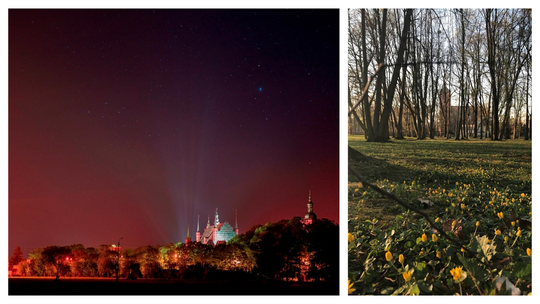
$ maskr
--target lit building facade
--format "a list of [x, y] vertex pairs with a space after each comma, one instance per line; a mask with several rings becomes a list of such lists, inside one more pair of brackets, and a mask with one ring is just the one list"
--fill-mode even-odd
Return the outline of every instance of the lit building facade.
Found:
[[220, 243], [225, 243], [231, 239], [235, 236], [239, 234], [238, 224], [237, 219], [237, 212], [235, 218], [235, 226], [234, 228], [227, 222], [220, 223], [219, 219], [218, 210], [216, 207], [216, 211], [213, 225], [210, 224], [210, 220], [208, 217], [208, 222], [202, 233], [200, 232], [199, 225], [199, 217], [198, 215], [196, 238], [196, 242], [200, 242], [204, 244], [212, 245], [216, 245]]

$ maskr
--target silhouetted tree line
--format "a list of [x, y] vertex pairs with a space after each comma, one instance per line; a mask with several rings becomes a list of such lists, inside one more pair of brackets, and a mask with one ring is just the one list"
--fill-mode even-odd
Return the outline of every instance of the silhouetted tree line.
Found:
[[172, 243], [161, 246], [145, 246], [134, 249], [124, 249], [120, 251], [112, 245], [102, 245], [98, 248], [85, 247], [81, 244], [66, 246], [50, 246], [31, 250], [27, 259], [23, 258], [22, 250], [17, 246], [9, 262], [11, 268], [17, 264], [17, 274], [28, 276], [82, 277], [114, 277], [119, 266], [119, 277], [128, 279], [145, 278], [219, 279], [228, 278], [261, 278], [275, 280], [297, 280], [301, 281], [312, 280], [338, 280], [339, 258], [338, 225], [326, 219], [319, 220], [310, 225], [304, 225], [300, 217], [256, 226], [232, 239], [228, 243], [211, 246], [196, 242], [184, 243]]

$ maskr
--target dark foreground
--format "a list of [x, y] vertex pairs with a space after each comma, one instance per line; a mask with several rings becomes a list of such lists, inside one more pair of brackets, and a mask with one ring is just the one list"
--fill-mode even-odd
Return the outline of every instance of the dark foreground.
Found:
[[53, 278], [9, 278], [8, 295], [338, 295], [339, 291], [338, 284], [334, 283], [308, 282], [278, 282], [256, 281], [214, 281], [180, 280], [167, 280], [145, 279], [132, 280], [120, 279], [117, 283], [115, 279], [105, 278], [61, 278], [57, 281]]

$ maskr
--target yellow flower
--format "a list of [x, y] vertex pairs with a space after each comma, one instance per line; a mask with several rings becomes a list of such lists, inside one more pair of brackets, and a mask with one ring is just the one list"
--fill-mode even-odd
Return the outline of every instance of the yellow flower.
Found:
[[436, 217], [435, 222], [438, 222], [439, 220], [439, 218], [437, 218]]
[[477, 228], [479, 225], [479, 221], [477, 221], [476, 224]]
[[533, 251], [529, 248], [527, 248], [526, 251], [527, 255], [530, 256], [531, 256], [532, 252]]
[[437, 238], [436, 234], [432, 234], [432, 240], [433, 242], [437, 242]]
[[504, 238], [505, 243], [506, 242], [508, 241], [508, 237], [506, 235]]
[[389, 251], [387, 251], [385, 255], [385, 257], [387, 261], [391, 261], [393, 257], [391, 252]]
[[497, 212], [497, 216], [501, 219], [503, 219], [503, 216], [504, 218], [503, 212], [499, 212], [498, 214]]
[[521, 197], [524, 198], [525, 196], [524, 192], [523, 194], [522, 192]]
[[453, 193], [448, 193], [448, 196], [451, 197], [453, 196]]
[[349, 243], [354, 241], [354, 235], [350, 233], [348, 233], [348, 241]]
[[357, 289], [353, 288], [352, 287], [354, 283], [350, 283], [350, 280], [348, 280], [348, 294], [350, 294], [356, 290]]
[[408, 271], [403, 273], [403, 277], [407, 283], [411, 278], [411, 271]]
[[515, 225], [515, 221], [512, 221], [511, 224], [511, 226], [514, 226]]
[[452, 275], [454, 280], [456, 280], [456, 281], [460, 279], [462, 275], [462, 268], [461, 266], [459, 267], [455, 267], [454, 269], [450, 270], [450, 274]]
[[[461, 252], [465, 252], [465, 250], [462, 246], [461, 251]], [[488, 239], [488, 241], [489, 241], [489, 240]]]
[[495, 235], [501, 235], [501, 231], [495, 228]]
[[404, 257], [403, 254], [400, 254], [398, 258], [398, 260], [402, 265], [404, 261]]
[[461, 209], [465, 209], [465, 204], [461, 203]]
[[516, 236], [518, 236], [518, 238], [521, 234], [521, 230], [519, 226], [518, 229], [517, 233], [516, 231]]
[[425, 242], [427, 241], [427, 237], [426, 234], [423, 234], [421, 237], [422, 241]]
[[442, 255], [440, 251], [437, 251], [436, 256], [437, 258], [441, 259]]

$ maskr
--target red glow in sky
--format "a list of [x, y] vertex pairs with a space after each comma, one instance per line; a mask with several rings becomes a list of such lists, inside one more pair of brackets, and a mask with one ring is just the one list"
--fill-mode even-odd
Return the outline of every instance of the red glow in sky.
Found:
[[255, 225], [305, 215], [311, 189], [316, 216], [338, 221], [338, 184], [339, 162], [338, 139], [338, 10], [51, 10], [9, 10], [9, 255], [17, 245], [27, 254], [31, 249], [52, 245], [82, 244], [89, 247], [115, 243], [121, 236], [124, 248], [184, 241], [189, 224], [193, 239], [199, 213], [202, 229], [218, 207], [220, 220], [234, 224], [234, 214], [237, 209], [240, 233]]

